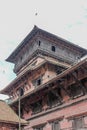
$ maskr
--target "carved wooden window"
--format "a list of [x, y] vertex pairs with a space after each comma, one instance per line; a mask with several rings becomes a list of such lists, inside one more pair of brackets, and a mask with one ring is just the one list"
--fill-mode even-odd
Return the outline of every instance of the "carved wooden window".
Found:
[[60, 130], [60, 126], [58, 121], [54, 121], [53, 123], [52, 121], [52, 130]]
[[40, 76], [40, 77], [34, 80], [33, 83], [34, 86], [37, 87], [42, 84], [42, 76]]
[[24, 88], [22, 86], [19, 90], [20, 94], [20, 96], [23, 96], [24, 94]]
[[33, 105], [32, 103], [32, 108], [33, 114], [34, 114], [38, 113], [42, 111], [42, 100], [38, 100], [40, 101], [34, 103]]
[[83, 95], [83, 90], [82, 92], [81, 86], [80, 86], [76, 84], [69, 86], [68, 89], [72, 97], [75, 98], [80, 96]]
[[[60, 101], [59, 100], [63, 100], [61, 99], [60, 95], [56, 89], [55, 91], [52, 92], [52, 91], [48, 93], [48, 104], [50, 107], [55, 107], [55, 106], [58, 106], [60, 104]], [[57, 96], [57, 95], [59, 95]], [[58, 97], [59, 96], [59, 97]], [[60, 99], [59, 99], [60, 98]]]
[[80, 117], [81, 118], [75, 118], [73, 121], [73, 129], [75, 130], [79, 130], [83, 128], [84, 128], [84, 119]]
[[52, 46], [51, 49], [54, 53], [56, 49], [55, 46]]
[[17, 92], [18, 97], [19, 95], [22, 96], [24, 95], [24, 88], [22, 87], [18, 89]]
[[41, 78], [37, 80], [37, 85], [41, 85], [41, 80], [42, 82]]

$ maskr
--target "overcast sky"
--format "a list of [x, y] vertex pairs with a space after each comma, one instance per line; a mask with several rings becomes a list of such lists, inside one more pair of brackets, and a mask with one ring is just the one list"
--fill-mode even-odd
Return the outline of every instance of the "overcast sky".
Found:
[[[32, 29], [34, 26], [35, 25], [36, 25], [41, 28], [59, 36], [70, 41], [87, 49], [87, 0], [0, 0], [0, 90], [5, 87], [8, 84], [15, 78], [15, 74], [13, 72], [13, 64], [11, 64], [5, 61], [5, 60], [17, 46], [25, 37]], [[3, 98], [2, 94], [1, 96], [0, 94], [0, 98]]]

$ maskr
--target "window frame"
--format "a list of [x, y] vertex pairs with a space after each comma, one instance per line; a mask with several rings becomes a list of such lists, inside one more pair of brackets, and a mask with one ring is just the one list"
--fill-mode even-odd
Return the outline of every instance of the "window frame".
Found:
[[[52, 122], [52, 129], [50, 130], [60, 130], [60, 125], [58, 120], [56, 120]], [[57, 125], [57, 129], [56, 126], [55, 125]]]
[[[40, 76], [36, 79], [35, 78], [32, 82], [35, 87], [36, 88], [40, 86], [42, 84], [43, 80], [43, 76], [44, 75]], [[39, 85], [38, 82], [38, 81], [40, 81]]]
[[43, 130], [43, 129], [45, 125], [41, 125], [34, 127], [33, 130]]
[[[80, 128], [84, 128], [84, 117], [77, 117], [79, 118], [74, 118], [73, 121], [72, 128], [76, 130], [80, 130]], [[77, 125], [80, 124], [81, 126], [81, 127]], [[82, 120], [81, 121], [81, 122], [78, 121]]]
[[56, 51], [56, 47], [52, 45], [51, 47], [51, 51], [54, 52]]

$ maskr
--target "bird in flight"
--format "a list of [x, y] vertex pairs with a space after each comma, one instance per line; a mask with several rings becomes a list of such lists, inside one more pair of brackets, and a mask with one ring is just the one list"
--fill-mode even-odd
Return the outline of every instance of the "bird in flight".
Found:
[[35, 13], [35, 16], [39, 15], [37, 14], [39, 13]]

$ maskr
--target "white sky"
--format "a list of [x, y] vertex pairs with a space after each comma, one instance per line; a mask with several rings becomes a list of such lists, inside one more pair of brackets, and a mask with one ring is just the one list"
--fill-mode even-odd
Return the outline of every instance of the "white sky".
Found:
[[[83, 47], [87, 49], [87, 4], [87, 0], [0, 0], [0, 90], [3, 88], [15, 78], [15, 74], [13, 72], [13, 65], [9, 63], [8, 64], [5, 60], [17, 46], [25, 37], [32, 29], [34, 25], [36, 25], [41, 28], [57, 35], [74, 43]], [[5, 97], [1, 95], [0, 94], [0, 98], [2, 99]], [[37, 13], [37, 16], [34, 14]]]

